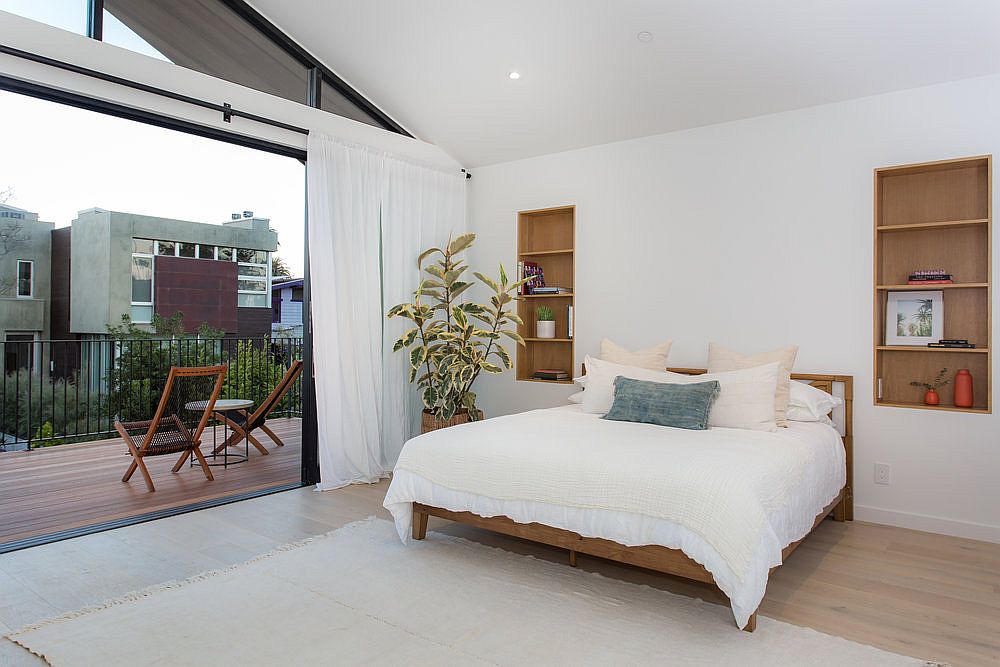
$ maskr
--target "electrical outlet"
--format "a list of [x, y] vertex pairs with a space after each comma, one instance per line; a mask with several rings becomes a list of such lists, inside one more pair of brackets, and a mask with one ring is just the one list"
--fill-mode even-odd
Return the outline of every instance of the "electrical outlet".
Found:
[[890, 468], [889, 464], [881, 463], [875, 463], [874, 468], [874, 480], [876, 484], [885, 485], [890, 485], [891, 481]]

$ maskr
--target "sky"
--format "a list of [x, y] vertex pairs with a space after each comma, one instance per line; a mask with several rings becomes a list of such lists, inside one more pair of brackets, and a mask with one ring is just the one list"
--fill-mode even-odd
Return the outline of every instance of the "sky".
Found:
[[[296, 275], [301, 277], [304, 263], [305, 168], [298, 160], [7, 92], [0, 90], [0, 134], [5, 158], [0, 161], [0, 191], [10, 188], [13, 193], [7, 203], [39, 214], [39, 218], [62, 227], [69, 225], [78, 212], [91, 207], [216, 224], [229, 220], [232, 212], [253, 211], [257, 217], [269, 218], [271, 226], [278, 234], [278, 254]], [[79, 0], [0, 0], [0, 9], [82, 33], [86, 3]], [[111, 16], [106, 16], [105, 41], [163, 59], [164, 58]]]

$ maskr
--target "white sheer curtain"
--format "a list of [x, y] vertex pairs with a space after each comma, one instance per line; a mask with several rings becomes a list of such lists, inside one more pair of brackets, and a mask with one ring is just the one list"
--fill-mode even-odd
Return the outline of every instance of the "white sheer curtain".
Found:
[[465, 183], [460, 173], [451, 173], [401, 160], [376, 150], [313, 133], [309, 137], [307, 172], [310, 268], [315, 365], [321, 490], [377, 481], [391, 471], [403, 443], [418, 430], [420, 406], [415, 390], [408, 385], [408, 366], [404, 355], [390, 351], [393, 343], [406, 328], [405, 322], [384, 319], [386, 308], [409, 299], [419, 280], [415, 259], [425, 246], [445, 243], [449, 233], [461, 233], [465, 228]]

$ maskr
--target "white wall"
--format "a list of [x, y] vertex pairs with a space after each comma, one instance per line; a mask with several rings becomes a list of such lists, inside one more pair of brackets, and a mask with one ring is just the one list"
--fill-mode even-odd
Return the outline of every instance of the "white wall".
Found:
[[[642, 346], [673, 338], [670, 363], [679, 366], [704, 366], [710, 339], [751, 353], [790, 343], [800, 344], [797, 371], [852, 374], [855, 378], [855, 494], [856, 518], [1000, 542], [1000, 417], [876, 407], [872, 406], [872, 169], [879, 166], [1000, 152], [1000, 75], [929, 87], [573, 151], [476, 169], [470, 193], [470, 225], [479, 237], [470, 260], [477, 268], [515, 265], [515, 211], [575, 203], [577, 207], [576, 350], [575, 372], [586, 353], [596, 353], [605, 335], [626, 346]], [[480, 406], [493, 415], [561, 404], [572, 388], [515, 382], [512, 373], [479, 381]], [[879, 487], [872, 482], [875, 461], [891, 464], [892, 485]], [[994, 252], [993, 276], [1000, 279], [1000, 252]], [[1000, 381], [996, 360], [993, 382]]]

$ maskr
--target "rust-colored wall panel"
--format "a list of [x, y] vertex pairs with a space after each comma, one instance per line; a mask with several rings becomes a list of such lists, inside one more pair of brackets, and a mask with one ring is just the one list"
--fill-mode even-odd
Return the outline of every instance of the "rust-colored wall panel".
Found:
[[154, 268], [154, 301], [156, 313], [166, 318], [178, 311], [183, 312], [186, 332], [195, 332], [202, 323], [231, 334], [238, 331], [237, 304], [237, 265], [231, 262], [162, 256], [156, 256]]

